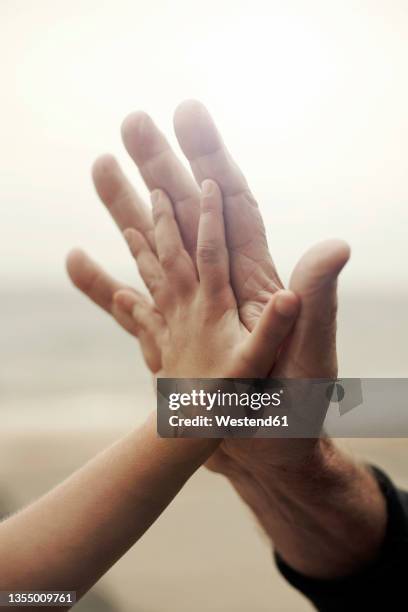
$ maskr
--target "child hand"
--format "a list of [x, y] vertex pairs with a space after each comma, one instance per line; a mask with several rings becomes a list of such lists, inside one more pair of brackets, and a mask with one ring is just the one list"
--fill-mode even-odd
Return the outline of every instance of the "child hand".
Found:
[[293, 292], [286, 290], [277, 291], [270, 299], [253, 331], [249, 332], [240, 320], [237, 303], [230, 283], [228, 250], [226, 244], [222, 195], [217, 184], [210, 179], [202, 183], [196, 257], [194, 262], [184, 247], [171, 202], [164, 191], [156, 190], [152, 193], [156, 255], [141, 233], [133, 229], [124, 230], [125, 235], [142, 277], [146, 283], [156, 306], [146, 317], [145, 305], [135, 302], [133, 296], [122, 290], [116, 297], [124, 308], [131, 307], [134, 318], [144, 331], [161, 349], [161, 376], [176, 378], [201, 378], [266, 377], [273, 366], [282, 343], [290, 332], [299, 310], [299, 300]]

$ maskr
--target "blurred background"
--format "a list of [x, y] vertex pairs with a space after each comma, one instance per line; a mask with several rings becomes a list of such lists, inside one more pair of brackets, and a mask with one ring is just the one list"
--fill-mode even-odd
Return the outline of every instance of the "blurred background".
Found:
[[[143, 186], [120, 141], [120, 122], [130, 111], [147, 110], [175, 145], [171, 114], [182, 99], [194, 97], [202, 100], [213, 114], [230, 149], [243, 170], [262, 209], [274, 258], [285, 281], [300, 255], [315, 241], [337, 235], [352, 245], [352, 259], [341, 279], [339, 338], [341, 376], [407, 377], [408, 226], [408, 7], [405, 0], [245, 2], [241, 1], [71, 0], [0, 0], [0, 120], [1, 284], [0, 401], [0, 514], [5, 514], [36, 497], [142, 419], [155, 403], [152, 387], [134, 340], [70, 286], [64, 268], [64, 257], [72, 246], [82, 246], [115, 276], [138, 287], [142, 286], [120, 235], [95, 195], [89, 175], [94, 157], [107, 151], [115, 154], [142, 193]], [[201, 470], [138, 545], [108, 573], [81, 604], [82, 609], [119, 612], [206, 611], [308, 610], [308, 604], [282, 581], [272, 565], [270, 549], [245, 509], [222, 479]], [[408, 484], [408, 443], [404, 440], [343, 441], [352, 451], [384, 466], [400, 484]]]

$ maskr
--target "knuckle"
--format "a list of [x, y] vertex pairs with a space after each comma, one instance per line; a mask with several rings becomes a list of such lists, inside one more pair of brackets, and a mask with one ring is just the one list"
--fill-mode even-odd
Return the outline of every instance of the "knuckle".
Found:
[[156, 224], [159, 220], [163, 219], [163, 220], [167, 221], [173, 217], [173, 209], [171, 203], [166, 196], [162, 194], [156, 201], [153, 206], [153, 218]]
[[162, 219], [167, 217], [166, 210], [161, 206], [157, 205], [153, 207], [153, 219], [156, 225], [158, 221]]
[[156, 294], [159, 291], [161, 284], [158, 278], [156, 277], [151, 277], [145, 280], [145, 282], [148, 290], [152, 296]]
[[207, 215], [213, 215], [215, 216], [220, 209], [219, 203], [212, 197], [207, 197], [202, 199], [201, 204], [201, 213]]
[[219, 244], [215, 241], [207, 241], [202, 243], [197, 246], [197, 257], [200, 262], [207, 264], [214, 264], [220, 261], [222, 254], [222, 249]]
[[227, 293], [225, 287], [215, 287], [213, 293], [209, 296], [201, 293], [200, 298], [200, 304], [198, 312], [199, 315], [198, 319], [205, 325], [211, 322], [218, 321], [228, 316], [229, 312], [235, 311], [235, 304], [232, 303], [230, 297]]
[[180, 255], [180, 249], [170, 249], [160, 255], [160, 263], [164, 271], [171, 271], [174, 266], [176, 260]]
[[218, 313], [215, 309], [211, 307], [211, 304], [204, 302], [201, 306], [198, 312], [197, 322], [199, 327], [203, 330], [207, 328], [209, 324], [213, 324], [218, 318]]

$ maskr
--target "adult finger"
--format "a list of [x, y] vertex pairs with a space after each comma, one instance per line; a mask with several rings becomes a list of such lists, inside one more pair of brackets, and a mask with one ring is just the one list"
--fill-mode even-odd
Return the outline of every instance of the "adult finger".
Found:
[[123, 141], [128, 152], [136, 164], [149, 190], [160, 189], [164, 190], [172, 200], [185, 247], [189, 253], [195, 253], [199, 212], [199, 189], [190, 173], [177, 157], [162, 133], [147, 114], [143, 112], [137, 112], [127, 116], [122, 125], [122, 133]]
[[220, 187], [224, 198], [224, 212], [226, 220], [227, 240], [231, 255], [231, 272], [234, 289], [240, 302], [253, 296], [247, 292], [249, 276], [253, 275], [252, 284], [255, 292], [274, 283], [277, 290], [282, 285], [269, 253], [264, 225], [255, 199], [251, 193], [245, 178], [228, 151], [207, 109], [199, 101], [189, 100], [179, 105], [174, 116], [174, 125], [177, 138], [181, 148], [189, 161], [193, 174], [199, 184], [206, 178], [214, 179]]
[[115, 311], [113, 299], [115, 292], [125, 289], [132, 292], [136, 296], [141, 296], [140, 293], [117, 281], [109, 275], [85, 253], [79, 249], [75, 249], [69, 253], [66, 264], [67, 270], [71, 280], [76, 287], [89, 298], [107, 312], [113, 315], [119, 324], [127, 331], [133, 335], [137, 336], [137, 328], [134, 321], [131, 317], [125, 317]]
[[74, 249], [68, 255], [66, 262], [67, 271], [73, 284], [84, 293], [93, 301], [106, 311], [111, 313], [112, 302], [114, 293], [125, 286], [110, 276], [95, 262], [84, 252], [79, 249]]
[[103, 155], [96, 160], [92, 169], [92, 175], [94, 184], [97, 192], [100, 198], [105, 205], [121, 231], [129, 227], [136, 229], [143, 234], [153, 249], [155, 248], [153, 226], [151, 211], [133, 187], [121, 169], [118, 163], [114, 157], [110, 155]]

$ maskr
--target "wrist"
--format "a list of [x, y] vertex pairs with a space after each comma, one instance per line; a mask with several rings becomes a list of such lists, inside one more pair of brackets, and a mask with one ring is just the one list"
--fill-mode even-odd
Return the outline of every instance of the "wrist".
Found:
[[370, 469], [351, 460], [327, 438], [315, 442], [302, 462], [278, 466], [269, 471], [262, 465], [244, 475], [231, 477], [232, 484], [251, 508], [280, 555], [292, 568], [306, 575], [317, 578], [336, 578], [358, 571], [376, 558], [384, 538], [386, 523], [385, 500]]
[[165, 469], [176, 471], [181, 479], [187, 479], [210, 457], [222, 441], [218, 439], [196, 438], [164, 438], [159, 436], [157, 432], [157, 414], [154, 410], [147, 418], [143, 425], [134, 434], [143, 438], [144, 444], [149, 446], [150, 450], [151, 461], [162, 464]]

